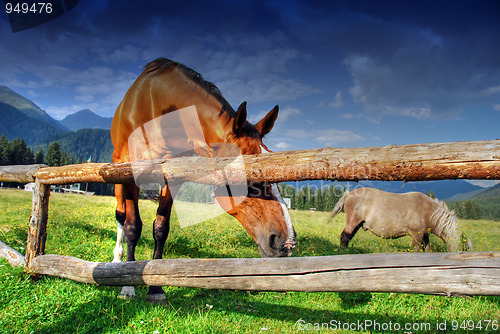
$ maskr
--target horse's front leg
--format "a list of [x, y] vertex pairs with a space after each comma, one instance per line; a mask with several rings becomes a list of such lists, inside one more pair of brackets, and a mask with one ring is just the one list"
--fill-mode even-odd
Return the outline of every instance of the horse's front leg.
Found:
[[422, 245], [425, 252], [429, 252], [431, 251], [430, 244], [429, 235], [427, 232], [423, 237], [423, 245]]
[[126, 216], [125, 211], [125, 195], [123, 191], [123, 184], [115, 184], [115, 196], [117, 200], [116, 214], [117, 226], [117, 232], [116, 243], [113, 254], [114, 254], [113, 261], [111, 262], [121, 262], [124, 254], [123, 240], [124, 238], [124, 225]]
[[[175, 194], [178, 188], [174, 187], [165, 186], [162, 190], [160, 197], [159, 207], [157, 211], [157, 215], [153, 225], [153, 237], [155, 241], [155, 245], [153, 259], [161, 259], [163, 254], [165, 243], [168, 237], [170, 224], [170, 218], [173, 201], [173, 197], [171, 191]], [[150, 286], [147, 295], [147, 300], [154, 302], [161, 302], [165, 300], [165, 294], [161, 286]]]
[[359, 219], [348, 219], [345, 227], [340, 236], [340, 240], [341, 248], [343, 249], [347, 248], [348, 245], [351, 240], [363, 224], [363, 221], [360, 222]]
[[[125, 199], [125, 217], [122, 231], [120, 231], [120, 226], [118, 227], [117, 238], [117, 249], [121, 232], [123, 233], [127, 246], [127, 252], [126, 261], [135, 261], [135, 249], [142, 231], [142, 222], [140, 218], [138, 205], [139, 193], [139, 188], [133, 184], [128, 184], [126, 185], [122, 185], [121, 190], [121, 194]], [[121, 291], [119, 297], [124, 298], [135, 298], [136, 296], [134, 286], [124, 286]], [[120, 215], [117, 210], [117, 215], [118, 223], [120, 223]], [[114, 254], [120, 255], [119, 251]]]
[[413, 251], [416, 252], [424, 251], [425, 248], [423, 247], [427, 247], [429, 245], [428, 240], [428, 234], [427, 237], [427, 246], [424, 245], [425, 236], [424, 233], [420, 232], [413, 233], [411, 232], [409, 233], [412, 238], [413, 242]]

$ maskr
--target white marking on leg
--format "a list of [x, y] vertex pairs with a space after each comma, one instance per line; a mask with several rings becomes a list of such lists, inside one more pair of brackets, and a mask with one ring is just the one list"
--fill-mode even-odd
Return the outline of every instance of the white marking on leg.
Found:
[[136, 298], [135, 289], [135, 287], [133, 286], [123, 286], [123, 287], [118, 297], [124, 299], [132, 299]]
[[124, 234], [124, 229], [123, 225], [117, 222], [117, 234], [116, 245], [114, 251], [114, 258], [112, 262], [121, 262], [124, 254], [124, 248], [123, 244]]
[[291, 249], [295, 248], [296, 245], [295, 234], [292, 221], [289, 212], [288, 208], [281, 195], [279, 191], [278, 187], [276, 183], [272, 183], [272, 189], [282, 208], [283, 214], [287, 228], [287, 239], [284, 244], [284, 247]]

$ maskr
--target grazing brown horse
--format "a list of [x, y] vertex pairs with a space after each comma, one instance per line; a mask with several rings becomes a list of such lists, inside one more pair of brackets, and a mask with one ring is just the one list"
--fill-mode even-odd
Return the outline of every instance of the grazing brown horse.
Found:
[[365, 230], [369, 230], [376, 235], [383, 238], [398, 238], [409, 234], [413, 240], [413, 247], [416, 252], [421, 250], [430, 251], [429, 238], [429, 233], [435, 234], [445, 242], [449, 251], [455, 251], [467, 249], [471, 249], [472, 245], [465, 233], [461, 233], [461, 229], [456, 218], [453, 213], [449, 211], [445, 203], [429, 197], [422, 193], [412, 192], [401, 194], [395, 194], [372, 188], [358, 188], [350, 192], [346, 192], [336, 205], [331, 215], [331, 219], [335, 216], [344, 208], [346, 216], [346, 225], [341, 235], [341, 247], [345, 249], [350, 241], [361, 227]]
[[[260, 154], [265, 146], [262, 141], [263, 136], [270, 132], [278, 115], [278, 105], [254, 126], [247, 121], [246, 102], [242, 103], [236, 112], [223, 97], [216, 86], [204, 80], [202, 76], [193, 70], [179, 63], [160, 57], [146, 65], [144, 70], [129, 89], [117, 109], [112, 122], [111, 135], [114, 148], [113, 162], [127, 162], [132, 160], [131, 134], [143, 132], [150, 158], [167, 158], [172, 156], [168, 141], [163, 142], [162, 138], [168, 136], [163, 128], [154, 130], [154, 135], [145, 134], [146, 125], [175, 111], [180, 113], [180, 126], [188, 144], [193, 145], [195, 152], [200, 155], [209, 154], [210, 148], [226, 144], [235, 146], [240, 154]], [[218, 187], [215, 191], [216, 199], [224, 210], [236, 218], [255, 241], [262, 257], [273, 257], [290, 256], [295, 246], [295, 233], [286, 207], [279, 202], [281, 198], [274, 184], [254, 182], [248, 185], [248, 195], [235, 200], [235, 196]], [[120, 261], [123, 254], [122, 240], [124, 235], [127, 246], [126, 261], [135, 261], [135, 249], [142, 230], [142, 223], [139, 213], [138, 201], [140, 188], [137, 184], [124, 184], [115, 186], [115, 194], [117, 201], [116, 216], [118, 223], [117, 243], [114, 254], [114, 261]], [[159, 205], [153, 227], [153, 233], [155, 244], [153, 259], [162, 259], [163, 248], [169, 232], [169, 224], [172, 205], [178, 185], [166, 183], [160, 192]], [[206, 147], [198, 152], [195, 143], [201, 139], [192, 137], [189, 123], [195, 123], [201, 127]], [[150, 286], [147, 299], [164, 299], [165, 295], [161, 287]], [[121, 296], [136, 296], [132, 287], [124, 287]]]

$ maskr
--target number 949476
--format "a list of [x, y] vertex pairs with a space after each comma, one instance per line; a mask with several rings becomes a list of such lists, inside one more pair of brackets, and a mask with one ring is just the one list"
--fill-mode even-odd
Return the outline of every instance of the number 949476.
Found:
[[22, 14], [52, 14], [52, 2], [33, 2], [35, 3], [19, 2], [12, 3], [10, 2], [5, 2], [5, 9], [7, 14], [15, 13]]

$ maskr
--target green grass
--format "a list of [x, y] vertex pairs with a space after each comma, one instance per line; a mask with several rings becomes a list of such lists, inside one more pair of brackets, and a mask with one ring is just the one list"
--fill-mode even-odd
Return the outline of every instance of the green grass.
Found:
[[[435, 328], [446, 323], [448, 333], [468, 332], [460, 326], [463, 321], [500, 320], [500, 297], [450, 297], [389, 293], [343, 293], [259, 292], [212, 290], [189, 288], [164, 287], [168, 301], [167, 305], [154, 305], [145, 301], [147, 287], [137, 287], [138, 298], [134, 300], [117, 299], [120, 288], [81, 284], [60, 278], [44, 277], [34, 280], [18, 268], [12, 268], [4, 259], [0, 262], [0, 333], [294, 333], [323, 324], [323, 332], [358, 332], [330, 330], [339, 325], [369, 321], [383, 325], [420, 325], [420, 330], [412, 330], [413, 333], [443, 333]], [[75, 256], [90, 261], [111, 261], [115, 240], [114, 198], [51, 194], [46, 249], [46, 253]], [[181, 228], [174, 213], [165, 258], [259, 257], [257, 247], [239, 223], [227, 215], [203, 223]], [[329, 223], [329, 213], [291, 211], [297, 233], [298, 245], [294, 256], [318, 256], [351, 253], [406, 252], [411, 250], [411, 240], [407, 237], [394, 240], [384, 240], [362, 231], [357, 234], [345, 252], [339, 249], [339, 235], [344, 226], [345, 217], [341, 214]], [[31, 203], [31, 193], [13, 190], [0, 190], [0, 239], [24, 254]], [[500, 250], [500, 222], [482, 221], [461, 221], [471, 238], [477, 251]], [[151, 223], [155, 215], [156, 203], [144, 201], [141, 205], [141, 215], [145, 223], [142, 237], [137, 248], [137, 260], [150, 260], [154, 245]], [[432, 251], [445, 251], [445, 244], [437, 238], [431, 238]], [[391, 331], [370, 327], [367, 332], [383, 333]], [[482, 330], [476, 329], [471, 332], [485, 332], [485, 321]], [[452, 325], [458, 325], [457, 331], [453, 331]]]

